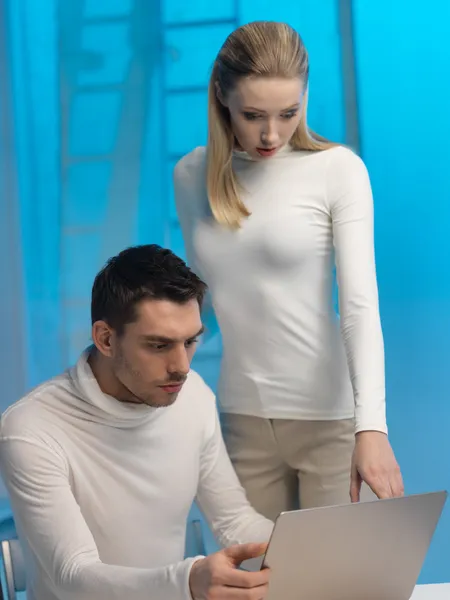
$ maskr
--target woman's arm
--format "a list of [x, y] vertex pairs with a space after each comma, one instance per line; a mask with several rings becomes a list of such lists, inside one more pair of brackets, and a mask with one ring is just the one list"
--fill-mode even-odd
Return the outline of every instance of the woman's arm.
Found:
[[[176, 210], [182, 233], [188, 266], [202, 278], [202, 274], [196, 259], [196, 254], [194, 246], [195, 214], [202, 194], [206, 194], [206, 189], [202, 184], [202, 161], [204, 157], [197, 156], [201, 149], [196, 149], [194, 152], [180, 160], [175, 167], [173, 177], [174, 194]], [[208, 291], [204, 299], [202, 310], [202, 318], [205, 329], [203, 340], [207, 342], [218, 333], [218, 327], [212, 303], [211, 293]], [[194, 161], [194, 154], [197, 159]]]
[[356, 432], [371, 430], [387, 433], [385, 406], [384, 344], [380, 320], [375, 262], [373, 204], [371, 187], [366, 167], [360, 158], [344, 147], [331, 151], [327, 182], [327, 197], [331, 214], [339, 295], [339, 307], [341, 319], [341, 327], [355, 400]]
[[361, 482], [365, 481], [380, 498], [403, 495], [403, 484], [399, 468], [387, 437], [385, 389], [384, 347], [380, 320], [375, 262], [373, 201], [371, 187], [366, 167], [360, 158], [346, 148], [338, 148], [329, 153], [330, 160], [327, 177], [327, 199], [332, 222], [338, 284], [341, 327], [355, 400], [356, 442], [352, 463], [351, 484], [351, 497], [353, 501], [359, 501]]

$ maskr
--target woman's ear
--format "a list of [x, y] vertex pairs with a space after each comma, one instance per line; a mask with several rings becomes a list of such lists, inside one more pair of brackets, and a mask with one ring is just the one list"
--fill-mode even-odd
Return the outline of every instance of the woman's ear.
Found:
[[216, 95], [219, 101], [223, 106], [227, 106], [227, 105], [224, 98], [218, 81], [215, 82]]

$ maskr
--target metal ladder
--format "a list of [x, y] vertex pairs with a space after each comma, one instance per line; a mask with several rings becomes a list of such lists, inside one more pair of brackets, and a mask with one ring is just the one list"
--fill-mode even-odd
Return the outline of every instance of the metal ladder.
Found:
[[206, 108], [206, 101], [209, 74], [206, 67], [200, 77], [194, 71], [183, 77], [181, 84], [172, 80], [169, 69], [190, 50], [182, 45], [188, 39], [194, 40], [200, 36], [208, 36], [212, 31], [211, 42], [217, 46], [214, 51], [207, 52], [209, 64], [213, 63], [214, 53], [232, 30], [239, 26], [239, 0], [222, 2], [222, 15], [217, 14], [217, 9], [213, 8], [215, 15], [207, 17], [206, 3], [204, 18], [186, 19], [192, 10], [183, 0], [165, 2], [161, 0], [165, 6], [179, 6], [180, 9], [161, 11], [161, 44], [163, 60], [161, 83], [161, 115], [163, 130], [161, 147], [165, 170], [167, 174], [163, 188], [163, 198], [170, 200], [165, 204], [164, 221], [166, 226], [165, 233], [165, 243], [181, 255], [182, 251], [180, 243], [174, 240], [180, 235], [178, 223], [172, 203], [171, 173], [174, 165], [185, 153], [198, 145], [203, 145], [206, 141], [200, 133], [181, 151], [177, 149], [173, 151], [170, 146], [169, 124], [173, 116], [167, 108], [172, 104], [179, 104], [184, 100], [186, 104], [187, 118], [194, 103], [204, 96], [204, 111], [200, 116], [202, 124], [206, 124], [207, 117]]
[[[59, 34], [61, 130], [60, 166], [61, 182], [61, 249], [63, 333], [64, 364], [71, 363], [78, 352], [89, 339], [89, 318], [90, 288], [95, 274], [106, 259], [135, 242], [136, 220], [138, 212], [140, 178], [143, 167], [141, 157], [145, 141], [147, 116], [149, 109], [149, 80], [159, 58], [157, 43], [159, 12], [158, 3], [146, 0], [121, 2], [122, 10], [115, 8], [115, 3], [100, 3], [72, 0], [59, 3]], [[103, 188], [89, 202], [97, 206], [89, 207], [86, 200], [103, 173]], [[65, 265], [71, 265], [68, 276], [64, 277]]]

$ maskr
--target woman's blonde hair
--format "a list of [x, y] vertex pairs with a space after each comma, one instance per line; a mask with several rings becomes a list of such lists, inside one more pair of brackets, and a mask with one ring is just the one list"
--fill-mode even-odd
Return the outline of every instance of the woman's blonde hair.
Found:
[[327, 149], [336, 145], [311, 131], [307, 125], [308, 76], [309, 72], [308, 54], [300, 36], [294, 29], [285, 23], [264, 21], [249, 23], [237, 29], [229, 35], [218, 54], [213, 67], [208, 90], [208, 137], [206, 178], [207, 192], [212, 213], [218, 223], [234, 228], [238, 228], [242, 219], [251, 215], [240, 198], [238, 182], [232, 167], [232, 156], [235, 140], [231, 125], [229, 111], [218, 99], [218, 89], [224, 98], [235, 86], [239, 79], [250, 76], [294, 78], [298, 77], [302, 80], [305, 91], [302, 104], [299, 124], [289, 143], [294, 150], [305, 150], [318, 151]]

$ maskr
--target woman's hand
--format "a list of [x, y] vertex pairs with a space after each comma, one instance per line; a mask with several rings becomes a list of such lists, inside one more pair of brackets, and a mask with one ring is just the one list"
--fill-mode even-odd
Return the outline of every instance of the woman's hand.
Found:
[[375, 431], [364, 431], [356, 434], [356, 442], [352, 460], [350, 497], [352, 502], [359, 502], [362, 481], [366, 482], [378, 498], [382, 499], [402, 496], [404, 492], [403, 482], [399, 466], [387, 437], [384, 433]]

